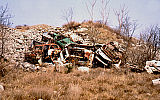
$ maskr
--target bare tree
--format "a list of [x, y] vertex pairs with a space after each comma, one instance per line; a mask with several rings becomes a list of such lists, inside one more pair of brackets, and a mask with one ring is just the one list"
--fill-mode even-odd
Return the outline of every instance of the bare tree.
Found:
[[146, 51], [145, 49], [147, 56], [146, 60], [151, 60], [155, 59], [157, 53], [158, 51], [159, 46], [160, 48], [160, 27], [159, 29], [158, 25], [154, 25], [156, 26], [151, 26], [148, 30], [148, 32], [144, 34], [143, 35], [142, 39], [144, 40], [147, 46]]
[[73, 8], [68, 8], [68, 9], [63, 11], [63, 16], [62, 14], [63, 20], [64, 18], [67, 22], [68, 23], [73, 21], [73, 16], [74, 12], [73, 14]]
[[101, 8], [100, 12], [102, 19], [102, 23], [106, 25], [108, 23], [109, 15], [109, 10], [107, 8], [110, 1], [111, 0], [101, 0]]
[[94, 10], [97, 0], [93, 0], [93, 2], [89, 1], [89, 5], [86, 3], [85, 2], [87, 9], [87, 10], [90, 16], [92, 22], [94, 19]]
[[146, 61], [149, 61], [154, 59], [155, 60], [159, 60], [160, 58], [159, 59], [158, 55], [159, 57], [158, 52], [159, 54], [158, 49], [160, 45], [160, 30], [158, 26], [159, 25], [154, 25], [156, 26], [152, 26], [146, 29], [145, 30], [144, 32], [139, 35], [141, 36], [140, 39], [139, 45], [129, 50], [127, 50], [131, 52], [127, 54], [131, 57], [127, 57], [130, 58], [131, 61], [130, 62], [134, 64], [139, 65], [140, 68], [144, 68], [144, 67], [146, 63]]
[[121, 27], [121, 34], [125, 36], [128, 43], [129, 43], [130, 40], [135, 32], [136, 28], [137, 28], [137, 24], [135, 20], [130, 20], [130, 17], [127, 16], [124, 20]]
[[130, 54], [130, 50], [129, 50], [131, 46], [132, 41], [131, 40], [133, 36], [138, 25], [137, 24], [135, 20], [131, 20], [131, 19], [128, 14], [128, 11], [127, 6], [126, 8], [124, 4], [123, 7], [119, 8], [121, 9], [117, 11], [114, 11], [115, 15], [117, 16], [118, 26], [118, 30], [121, 35], [122, 35], [124, 40], [126, 41], [125, 50], [123, 53], [123, 57], [122, 61], [124, 64], [128, 62], [130, 58], [129, 56]]
[[123, 56], [123, 63], [127, 63], [129, 53], [130, 53], [129, 49], [131, 46], [132, 41], [131, 40], [133, 36], [133, 34], [134, 34], [137, 27], [137, 25], [136, 21], [132, 21], [131, 22], [130, 17], [127, 17], [123, 20], [121, 28], [121, 33], [124, 37], [125, 42], [126, 40], [126, 45], [125, 50]]
[[128, 16], [128, 9], [124, 4], [120, 9], [116, 11], [114, 10], [115, 15], [117, 16], [118, 24], [119, 24], [118, 26], [118, 30], [121, 34], [121, 31], [123, 24]]
[[94, 44], [95, 40], [95, 31], [93, 23], [94, 24], [93, 22], [94, 18], [94, 10], [97, 0], [89, 1], [91, 0], [89, 0], [88, 4], [87, 2], [85, 3], [87, 11], [90, 17], [90, 22], [89, 20], [90, 24], [89, 34], [89, 38]]
[[9, 28], [7, 28], [10, 24], [11, 26], [10, 20], [11, 16], [8, 12], [8, 5], [4, 5], [6, 6], [1, 6], [0, 9], [0, 38], [1, 46], [0, 44], [1, 52], [0, 57], [3, 57], [4, 55], [5, 49], [5, 45], [6, 37], [5, 37], [8, 30], [7, 29]]
[[8, 5], [4, 5], [6, 6], [0, 6], [0, 77], [5, 75], [5, 67], [8, 66], [9, 63], [5, 63], [5, 59], [6, 60], [4, 56], [5, 56], [6, 45], [5, 44], [8, 38], [7, 36], [8, 30], [8, 26], [11, 24], [9, 20], [11, 17], [11, 16], [8, 12]]

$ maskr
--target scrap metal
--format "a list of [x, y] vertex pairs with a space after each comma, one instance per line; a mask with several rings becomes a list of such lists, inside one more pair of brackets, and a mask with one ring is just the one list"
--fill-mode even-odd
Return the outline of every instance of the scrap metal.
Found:
[[83, 32], [87, 30], [87, 28], [78, 29], [77, 31], [64, 32], [64, 29], [58, 28], [56, 28], [52, 31], [46, 32], [42, 34], [42, 41], [44, 42], [33, 42], [30, 49], [32, 51], [25, 54], [25, 60], [28, 61], [35, 63], [39, 62], [40, 63], [48, 61], [50, 61], [53, 63], [59, 59], [59, 61], [57, 61], [62, 63], [60, 64], [71, 63], [74, 65], [83, 66], [92, 67], [96, 64], [100, 64], [99, 63], [104, 66], [108, 66], [111, 64], [116, 64], [114, 65], [118, 67], [120, 66], [122, 54], [116, 46], [117, 45], [115, 42], [111, 42], [107, 44], [99, 44], [97, 43], [93, 45], [93, 43], [86, 37], [88, 37], [86, 33]]

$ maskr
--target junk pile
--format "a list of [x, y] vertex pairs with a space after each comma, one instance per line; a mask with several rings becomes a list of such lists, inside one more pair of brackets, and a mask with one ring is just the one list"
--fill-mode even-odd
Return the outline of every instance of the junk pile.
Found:
[[85, 31], [89, 30], [87, 28], [83, 28], [80, 26], [76, 28], [78, 29], [70, 30], [64, 30], [66, 29], [60, 27], [52, 28], [46, 31], [41, 31], [41, 36], [38, 37], [38, 41], [33, 39], [32, 40], [31, 44], [25, 53], [25, 61], [41, 66], [44, 63], [52, 63], [54, 66], [58, 61], [59, 66], [63, 66], [68, 65], [75, 66], [94, 67], [99, 66], [106, 67], [111, 65], [115, 65], [117, 69], [118, 68], [119, 68], [121, 61], [122, 55], [122, 51], [120, 51], [118, 46], [118, 42], [110, 42], [107, 44], [92, 43], [89, 38], [88, 33]]
[[[52, 66], [61, 66], [70, 68], [70, 66], [89, 67], [110, 67], [110, 65], [115, 66], [113, 67], [119, 68], [120, 65], [123, 52], [123, 49], [119, 43], [114, 41], [105, 44], [93, 43], [90, 41], [89, 36], [87, 32], [89, 31], [89, 28], [78, 26], [72, 30], [61, 27], [56, 27], [45, 25], [41, 24], [43, 25], [27, 26], [21, 26], [14, 28], [5, 28], [7, 29], [5, 37], [6, 39], [5, 45], [6, 51], [4, 55], [6, 59], [10, 60], [12, 63], [16, 63], [16, 65], [28, 70], [36, 70], [42, 68], [39, 66], [43, 66], [47, 61], [48, 64], [52, 64]], [[149, 73], [159, 73], [160, 71], [160, 61], [157, 61], [153, 60], [151, 61], [147, 61], [144, 69]], [[144, 70], [135, 65], [129, 65], [131, 69], [131, 71], [138, 72], [143, 72]]]

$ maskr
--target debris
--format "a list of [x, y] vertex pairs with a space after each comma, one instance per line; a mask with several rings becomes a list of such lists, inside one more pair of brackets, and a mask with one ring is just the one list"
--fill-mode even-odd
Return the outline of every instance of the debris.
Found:
[[160, 85], [160, 78], [158, 79], [152, 80], [153, 85]]
[[83, 47], [85, 46], [81, 45], [71, 44], [67, 46], [60, 54], [60, 55], [62, 62], [68, 63], [72, 63], [74, 65], [88, 66], [92, 66], [93, 59], [94, 55], [92, 50], [85, 49], [87, 48], [91, 48], [87, 46]]
[[115, 68], [120, 69], [121, 59], [118, 64], [113, 64]]
[[[29, 37], [32, 42], [29, 43], [31, 44], [28, 48], [24, 49], [28, 51], [24, 53], [25, 59], [25, 61], [35, 64], [40, 64], [37, 66], [43, 66], [43, 63], [48, 62], [46, 63], [51, 63], [58, 67], [58, 69], [61, 73], [61, 66], [65, 66], [67, 64], [72, 64], [72, 66], [83, 66], [92, 67], [96, 65], [106, 67], [104, 66], [109, 66], [113, 64], [115, 68], [120, 68], [122, 53], [122, 51], [120, 51], [118, 42], [112, 41], [114, 42], [109, 42], [108, 44], [104, 44], [94, 43], [94, 44], [90, 41], [88, 33], [86, 33], [89, 29], [84, 27], [78, 26], [78, 27], [74, 29], [66, 30], [64, 28], [58, 27], [54, 28], [52, 27], [48, 28], [39, 26], [35, 26], [41, 36], [38, 37], [36, 41], [35, 37], [35, 35]], [[33, 33], [34, 28], [29, 28], [29, 30], [24, 30], [31, 32], [32, 35]], [[17, 40], [19, 44], [19, 45], [23, 45], [23, 39], [21, 40]], [[20, 52], [22, 48], [17, 48], [18, 52]], [[27, 35], [23, 37], [28, 38]], [[18, 58], [18, 55], [14, 57]], [[35, 70], [36, 67], [33, 66]]]
[[32, 52], [29, 52], [25, 54], [25, 61], [27, 61], [33, 63], [39, 63], [40, 66], [43, 64], [41, 63], [47, 61], [51, 62], [51, 58], [55, 60], [57, 60], [59, 56], [59, 54], [61, 50], [61, 49], [57, 44], [51, 43], [52, 44], [48, 44], [34, 45], [32, 48]]
[[89, 30], [86, 28], [80, 28], [76, 30], [74, 31], [76, 32], [83, 32]]
[[121, 61], [122, 54], [118, 49], [116, 46], [115, 47], [111, 41], [108, 45], [104, 45], [98, 49], [95, 53], [96, 53], [95, 58], [101, 63], [105, 66], [109, 66], [111, 64], [118, 64], [118, 67], [120, 65]]
[[130, 64], [129, 66], [128, 64], [128, 66], [132, 72], [136, 72], [139, 73], [144, 72], [144, 69], [143, 68], [139, 68], [139, 66]]
[[0, 84], [0, 92], [4, 91], [4, 89], [3, 85]]
[[84, 72], [89, 72], [89, 68], [87, 67], [85, 67], [81, 66], [83, 67], [78, 67], [78, 70]]
[[70, 37], [73, 42], [79, 43], [83, 43], [82, 40], [83, 42], [83, 38], [75, 34], [71, 34]]
[[146, 71], [150, 74], [155, 73], [160, 73], [160, 61], [153, 60], [151, 61], [146, 61], [146, 66], [144, 67]]

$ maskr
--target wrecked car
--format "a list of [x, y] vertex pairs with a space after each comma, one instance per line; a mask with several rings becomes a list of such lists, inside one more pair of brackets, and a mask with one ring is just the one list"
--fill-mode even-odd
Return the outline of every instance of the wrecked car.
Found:
[[72, 63], [73, 65], [86, 66], [91, 67], [92, 65], [93, 60], [94, 56], [94, 54], [92, 50], [88, 50], [88, 49], [80, 47], [80, 44], [79, 46], [75, 44], [72, 44], [68, 45], [65, 49], [61, 51], [60, 56], [61, 61], [64, 63]]
[[60, 34], [54, 33], [44, 33], [42, 37], [42, 40], [45, 42], [51, 43], [55, 43], [59, 45], [63, 50], [67, 44], [74, 43], [74, 42], [69, 39], [71, 38], [68, 38]]
[[64, 49], [66, 45], [75, 43], [71, 41], [70, 38], [65, 38], [63, 39], [58, 41], [55, 43], [59, 44], [59, 46], [63, 49]]
[[40, 60], [40, 63], [48, 61], [51, 61], [52, 63], [52, 60], [57, 60], [59, 56], [59, 54], [61, 50], [61, 49], [57, 44], [51, 43], [52, 44], [47, 44], [35, 45], [33, 46], [32, 51], [25, 54], [25, 61], [27, 61], [33, 63], [39, 63]]
[[[110, 64], [120, 64], [122, 56], [122, 53], [118, 50], [119, 49], [115, 47], [112, 42], [106, 45], [103, 45], [103, 46], [96, 50], [95, 55], [95, 59], [104, 66], [109, 66]], [[118, 67], [117, 65], [115, 66]]]

